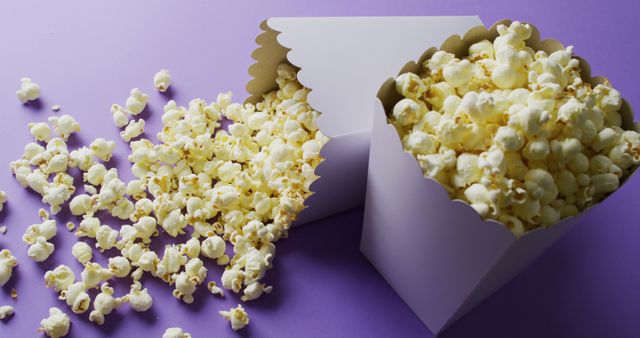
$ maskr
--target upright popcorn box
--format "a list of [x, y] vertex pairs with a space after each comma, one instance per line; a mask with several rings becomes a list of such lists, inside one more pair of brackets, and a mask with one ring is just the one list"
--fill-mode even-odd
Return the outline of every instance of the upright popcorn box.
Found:
[[255, 40], [259, 46], [252, 55], [256, 62], [248, 70], [253, 79], [245, 86], [250, 96], [245, 102], [255, 103], [266, 93], [276, 88], [277, 66], [285, 61], [300, 69], [298, 76], [300, 83], [311, 90], [308, 99], [310, 106], [321, 114], [318, 120], [319, 130], [331, 139], [320, 151], [324, 160], [315, 171], [320, 178], [312, 184], [311, 189], [314, 193], [305, 203], [307, 207], [299, 215], [295, 224], [303, 224], [364, 204], [372, 117], [373, 101], [380, 83], [395, 73], [399, 64], [422, 52], [421, 46], [434, 44], [455, 33], [461, 33], [482, 23], [477, 16], [439, 17], [333, 17], [301, 18], [271, 18], [260, 24], [263, 31]]
[[[430, 330], [439, 334], [511, 279], [577, 224], [588, 218], [592, 207], [573, 217], [566, 218], [550, 227], [533, 229], [517, 239], [506, 226], [493, 220], [482, 220], [479, 214], [465, 201], [451, 199], [439, 182], [424, 177], [416, 158], [404, 150], [397, 131], [387, 121], [387, 117], [401, 97], [395, 90], [395, 79], [388, 79], [380, 89], [376, 101], [370, 151], [364, 225], [361, 244], [361, 250], [395, 290]], [[479, 26], [469, 30], [462, 38], [455, 35], [445, 41], [440, 49], [463, 57], [471, 44], [485, 39], [492, 40], [497, 36], [497, 24], [510, 24], [507, 20], [497, 23], [489, 29]], [[534, 26], [532, 37], [526, 43], [535, 50], [543, 50], [549, 53], [564, 48], [555, 40], [541, 40]], [[400, 72], [420, 73], [420, 65], [437, 50], [432, 48], [424, 53], [418, 62], [408, 62]], [[634, 129], [632, 111], [623, 99], [621, 111], [623, 129]], [[604, 78], [591, 78], [588, 64], [580, 58], [582, 79], [594, 85], [603, 82]]]

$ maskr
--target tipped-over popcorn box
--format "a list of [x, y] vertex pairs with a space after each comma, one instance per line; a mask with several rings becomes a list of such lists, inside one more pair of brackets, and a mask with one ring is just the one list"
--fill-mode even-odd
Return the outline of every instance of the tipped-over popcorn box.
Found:
[[[574, 217], [566, 218], [551, 226], [528, 231], [518, 238], [504, 225], [493, 220], [483, 220], [475, 209], [462, 200], [452, 200], [441, 184], [424, 176], [416, 158], [410, 153], [404, 151], [398, 132], [388, 121], [395, 103], [402, 98], [396, 91], [393, 77], [380, 88], [376, 101], [370, 149], [364, 225], [361, 244], [362, 251], [400, 296], [431, 331], [439, 334], [511, 279], [577, 224], [588, 218], [593, 206]], [[453, 53], [458, 57], [465, 56], [470, 44], [486, 39], [492, 41], [498, 34], [496, 28], [499, 23], [508, 25], [509, 21], [502, 21], [490, 28], [479, 26], [471, 29], [462, 37], [455, 35], [445, 40], [439, 49]], [[555, 40], [540, 40], [539, 33], [533, 27], [533, 34], [526, 44], [535, 50], [543, 50], [549, 53], [564, 48]], [[399, 73], [411, 72], [419, 74], [422, 61], [429, 59], [437, 49], [432, 48], [423, 53], [417, 62], [408, 62]], [[623, 101], [621, 111], [623, 129], [633, 129], [633, 115], [627, 103]], [[591, 78], [587, 63], [580, 58], [582, 79], [593, 84], [604, 82], [604, 78]], [[433, 44], [422, 47], [438, 46]]]
[[457, 16], [453, 17], [333, 17], [301, 18], [270, 18], [260, 25], [264, 32], [257, 37], [256, 41], [259, 46], [252, 55], [256, 62], [248, 70], [253, 79], [245, 86], [250, 96], [246, 102], [255, 103], [266, 93], [276, 88], [277, 66], [286, 61], [299, 69], [298, 78], [300, 83], [311, 90], [308, 99], [310, 106], [321, 114], [318, 120], [319, 130], [331, 140], [320, 150], [324, 161], [316, 168], [316, 175], [321, 177], [311, 185], [311, 190], [315, 193], [304, 203], [307, 207], [300, 214], [295, 224], [307, 223], [363, 204], [365, 197], [373, 102], [380, 83], [396, 73], [398, 65], [422, 52], [421, 45], [431, 45], [455, 33], [462, 33], [482, 23], [477, 16]]

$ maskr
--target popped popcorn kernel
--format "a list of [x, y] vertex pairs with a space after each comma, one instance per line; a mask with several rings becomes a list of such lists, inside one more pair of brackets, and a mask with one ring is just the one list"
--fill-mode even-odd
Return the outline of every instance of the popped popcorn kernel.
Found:
[[234, 331], [240, 330], [249, 324], [249, 318], [242, 305], [238, 304], [238, 306], [227, 311], [219, 311], [220, 315], [225, 319], [230, 322], [231, 326]]
[[23, 104], [29, 101], [33, 101], [38, 99], [40, 95], [40, 86], [27, 77], [25, 77], [20, 80], [21, 84], [20, 89], [16, 93], [17, 97]]
[[160, 92], [166, 92], [171, 84], [171, 77], [167, 69], [162, 69], [156, 73], [153, 78], [154, 85], [156, 89]]
[[56, 307], [51, 307], [49, 310], [49, 316], [40, 322], [41, 327], [37, 330], [43, 332], [48, 336], [52, 338], [56, 338], [63, 337], [67, 335], [70, 329], [71, 322], [69, 316]]
[[12, 306], [6, 305], [4, 306], [0, 306], [0, 320], [2, 320], [6, 319], [10, 317], [14, 314], [14, 309]]

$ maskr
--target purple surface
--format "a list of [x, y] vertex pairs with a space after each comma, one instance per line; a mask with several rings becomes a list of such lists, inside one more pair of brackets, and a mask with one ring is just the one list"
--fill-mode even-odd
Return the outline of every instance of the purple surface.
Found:
[[[516, 2], [505, 0], [482, 4], [472, 1], [405, 1], [383, 2], [329, 0], [318, 3], [299, 1], [264, 1], [250, 5], [242, 2], [160, 1], [63, 2], [5, 1], [0, 4], [0, 92], [1, 122], [0, 189], [8, 191], [9, 201], [0, 219], [10, 229], [6, 236], [0, 236], [0, 247], [10, 247], [21, 263], [11, 283], [0, 290], [0, 304], [13, 304], [17, 312], [13, 318], [0, 324], [0, 337], [31, 337], [50, 305], [68, 308], [57, 299], [53, 291], [43, 288], [42, 271], [56, 262], [79, 268], [69, 254], [73, 236], [61, 227], [56, 243], [58, 249], [48, 264], [40, 266], [26, 258], [26, 248], [19, 240], [26, 226], [38, 220], [36, 210], [41, 206], [37, 196], [21, 188], [7, 170], [8, 162], [18, 157], [29, 138], [25, 123], [52, 115], [49, 106], [60, 103], [62, 112], [75, 115], [84, 128], [75, 142], [88, 142], [99, 136], [118, 140], [117, 130], [112, 124], [108, 110], [110, 104], [124, 101], [130, 88], [138, 86], [152, 95], [148, 118], [150, 135], [158, 129], [161, 105], [166, 99], [151, 89], [153, 74], [163, 66], [171, 70], [174, 81], [173, 96], [181, 103], [198, 96], [212, 100], [220, 90], [233, 90], [242, 101], [254, 38], [260, 31], [258, 24], [267, 16], [380, 15], [459, 15], [479, 14], [487, 25], [506, 17], [535, 23], [544, 35], [576, 46], [575, 51], [590, 62], [593, 75], [606, 75], [634, 107], [640, 106], [640, 93], [635, 89], [640, 70], [631, 66], [640, 50], [640, 41], [634, 37], [640, 2], [563, 1]], [[640, 201], [636, 196], [640, 183], [637, 176], [608, 201], [609, 207], [594, 210], [588, 223], [581, 224], [514, 280], [443, 333], [441, 337], [640, 337], [640, 269], [636, 268], [640, 254], [638, 220], [640, 216]], [[275, 283], [275, 293], [247, 306], [253, 321], [244, 335], [276, 337], [291, 336], [407, 337], [431, 335], [357, 250], [361, 220], [361, 209], [293, 230], [290, 238], [280, 244], [275, 269], [268, 273]], [[72, 337], [137, 336], [159, 337], [166, 327], [180, 325], [197, 337], [235, 335], [216, 312], [236, 304], [234, 297], [220, 300], [207, 295], [206, 300], [188, 307], [171, 297], [169, 288], [155, 281], [146, 283], [157, 300], [151, 313], [134, 314], [126, 307], [108, 317], [106, 326], [97, 328], [84, 317], [73, 316]], [[43, 87], [41, 102], [23, 108], [14, 94], [21, 76], [30, 76]], [[124, 177], [130, 177], [123, 143], [118, 141], [116, 164]], [[16, 303], [9, 298], [9, 290], [15, 286], [20, 294]]]

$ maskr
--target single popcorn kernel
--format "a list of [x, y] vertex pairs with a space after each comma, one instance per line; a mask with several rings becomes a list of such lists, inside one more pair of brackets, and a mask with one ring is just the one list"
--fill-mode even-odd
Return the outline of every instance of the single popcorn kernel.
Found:
[[225, 319], [230, 322], [231, 326], [234, 331], [240, 330], [249, 324], [249, 318], [242, 305], [238, 304], [238, 306], [227, 311], [219, 311], [220, 315]]
[[130, 95], [127, 99], [125, 105], [130, 114], [137, 115], [143, 111], [146, 106], [148, 99], [148, 95], [143, 93], [140, 89], [135, 88], [130, 91]]
[[13, 268], [17, 266], [17, 260], [8, 249], [4, 249], [0, 251], [0, 287], [4, 286], [8, 282], [12, 275]]
[[44, 333], [48, 336], [52, 338], [57, 338], [66, 336], [68, 334], [71, 324], [69, 316], [56, 307], [49, 308], [49, 316], [40, 322], [41, 327], [37, 330]]
[[162, 69], [156, 73], [153, 78], [154, 85], [157, 90], [162, 93], [166, 92], [171, 84], [171, 78], [169, 73], [167, 69]]
[[19, 99], [23, 104], [29, 101], [33, 101], [39, 98], [40, 94], [40, 89], [39, 85], [35, 83], [28, 77], [25, 77], [20, 80], [21, 84], [20, 89], [16, 93]]
[[163, 338], [192, 338], [191, 334], [186, 332], [182, 329], [178, 327], [167, 328], [162, 337]]
[[[640, 134], [633, 130], [622, 130], [622, 98], [609, 82], [590, 84], [581, 78], [579, 59], [573, 58], [572, 46], [551, 53], [536, 51], [526, 45], [534, 30], [527, 24], [513, 22], [509, 25], [497, 25], [498, 36], [493, 41], [483, 40], [469, 45], [468, 56], [459, 57], [446, 51], [437, 51], [423, 63], [421, 74], [405, 73], [396, 76], [395, 91], [402, 96], [388, 113], [388, 121], [398, 132], [404, 149], [415, 156], [426, 177], [438, 181], [451, 197], [465, 201], [484, 218], [494, 219], [504, 224], [518, 237], [535, 228], [551, 226], [566, 217], [572, 216], [601, 201], [618, 188], [640, 163]], [[225, 270], [222, 283], [234, 288], [254, 286], [256, 291], [261, 288], [233, 270]]]
[[0, 306], [0, 320], [3, 320], [10, 317], [14, 314], [14, 309], [12, 306], [6, 305], [4, 306]]

